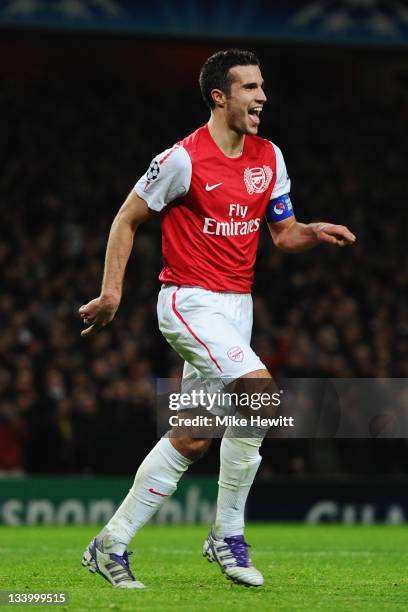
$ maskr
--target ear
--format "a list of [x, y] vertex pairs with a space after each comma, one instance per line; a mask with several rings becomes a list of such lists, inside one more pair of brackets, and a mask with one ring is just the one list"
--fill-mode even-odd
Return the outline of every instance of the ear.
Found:
[[215, 106], [219, 108], [223, 108], [225, 105], [226, 101], [226, 97], [224, 93], [219, 89], [213, 89], [211, 92], [211, 96], [215, 102]]

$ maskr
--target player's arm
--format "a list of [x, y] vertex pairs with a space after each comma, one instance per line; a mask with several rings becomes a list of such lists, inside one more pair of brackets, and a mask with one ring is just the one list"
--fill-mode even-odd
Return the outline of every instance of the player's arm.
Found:
[[148, 207], [146, 202], [132, 190], [115, 217], [111, 227], [106, 250], [104, 270], [101, 292], [99, 296], [80, 308], [79, 312], [84, 322], [88, 327], [82, 331], [81, 335], [86, 336], [94, 333], [109, 323], [114, 317], [121, 301], [124, 276], [126, 267], [132, 248], [135, 233], [139, 225], [148, 219], [153, 213]]
[[87, 336], [97, 331], [112, 321], [121, 300], [123, 283], [126, 266], [132, 249], [135, 232], [139, 225], [156, 212], [162, 211], [169, 203], [182, 196], [188, 191], [190, 185], [192, 169], [190, 157], [183, 147], [177, 145], [156, 156], [152, 161], [146, 173], [140, 178], [122, 206], [115, 218], [111, 228], [106, 251], [104, 272], [100, 296], [80, 308], [79, 312], [84, 322], [88, 327], [82, 331], [82, 336]]
[[285, 252], [297, 253], [307, 250], [325, 242], [339, 246], [346, 246], [354, 243], [356, 239], [355, 235], [345, 226], [322, 222], [306, 224], [298, 222], [293, 215], [281, 221], [268, 222], [268, 226], [274, 243], [279, 249]]
[[291, 183], [287, 173], [286, 167], [281, 150], [275, 144], [271, 143], [276, 155], [276, 180], [266, 212], [266, 219], [274, 244], [282, 251], [295, 253], [304, 251], [314, 247], [323, 242], [339, 246], [343, 246], [354, 243], [356, 238], [346, 226], [322, 222], [306, 224], [297, 222], [289, 195]]

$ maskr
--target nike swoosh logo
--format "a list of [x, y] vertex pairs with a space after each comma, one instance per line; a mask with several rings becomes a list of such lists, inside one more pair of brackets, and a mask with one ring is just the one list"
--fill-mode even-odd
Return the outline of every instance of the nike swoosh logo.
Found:
[[149, 492], [150, 492], [156, 495], [165, 497], [170, 495], [167, 494], [164, 494], [159, 492], [152, 488], [149, 488]]
[[211, 185], [206, 184], [205, 189], [207, 191], [211, 191], [217, 187], [223, 184], [222, 182], [216, 184], [209, 186]]

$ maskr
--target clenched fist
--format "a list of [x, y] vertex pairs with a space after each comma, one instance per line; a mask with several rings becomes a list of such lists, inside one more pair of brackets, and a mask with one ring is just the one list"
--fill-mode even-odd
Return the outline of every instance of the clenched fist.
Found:
[[79, 308], [79, 313], [85, 325], [89, 326], [81, 332], [81, 336], [87, 336], [96, 332], [111, 322], [115, 315], [120, 303], [120, 299], [109, 296], [101, 295]]

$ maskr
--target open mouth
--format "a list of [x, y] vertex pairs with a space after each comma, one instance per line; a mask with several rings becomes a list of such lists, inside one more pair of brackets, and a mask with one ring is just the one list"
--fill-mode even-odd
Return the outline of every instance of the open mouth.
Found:
[[262, 110], [262, 106], [257, 106], [250, 109], [249, 109], [248, 113], [250, 117], [253, 124], [255, 125], [259, 125], [260, 123], [260, 114]]

